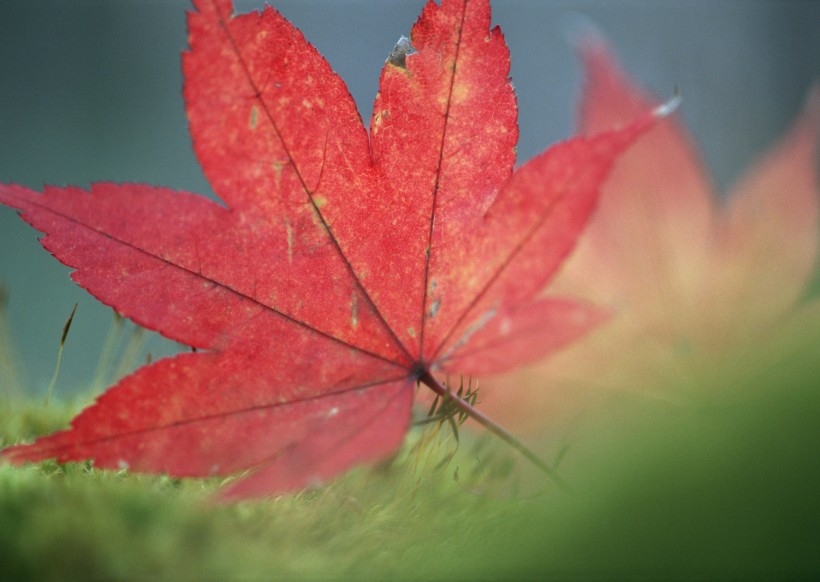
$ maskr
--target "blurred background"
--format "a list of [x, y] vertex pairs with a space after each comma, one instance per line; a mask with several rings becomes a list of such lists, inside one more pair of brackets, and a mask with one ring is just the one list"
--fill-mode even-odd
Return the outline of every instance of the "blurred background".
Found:
[[[681, 114], [700, 145], [718, 186], [724, 188], [789, 126], [812, 82], [820, 78], [820, 2], [809, 0], [684, 0], [578, 1], [495, 0], [492, 20], [501, 26], [511, 50], [513, 82], [519, 99], [521, 134], [518, 160], [523, 161], [571, 133], [582, 74], [568, 37], [584, 19], [594, 24], [608, 37], [628, 71], [645, 86], [667, 98], [678, 85], [685, 96]], [[4, 0], [0, 5], [0, 182], [13, 182], [38, 189], [44, 184], [86, 186], [93, 181], [144, 182], [213, 195], [192, 153], [181, 95], [180, 52], [186, 47], [185, 12], [190, 3], [179, 0]], [[5, 366], [14, 365], [22, 387], [42, 393], [53, 372], [62, 328], [75, 303], [79, 305], [65, 348], [57, 394], [65, 396], [85, 390], [99, 375], [99, 359], [118, 359], [103, 352], [123, 350], [132, 331], [125, 327], [117, 346], [106, 340], [112, 329], [113, 313], [71, 282], [66, 269], [40, 248], [35, 233], [9, 209], [0, 207], [0, 281], [7, 296], [0, 332], [12, 336], [18, 356], [4, 358]], [[272, 3], [303, 32], [347, 82], [365, 121], [370, 117], [380, 69], [398, 37], [407, 34], [425, 2], [421, 0], [279, 0]], [[180, 349], [174, 344], [146, 334], [130, 361], [136, 362]], [[237, 1], [240, 11], [262, 7], [261, 0]], [[0, 369], [0, 383], [11, 376]]]

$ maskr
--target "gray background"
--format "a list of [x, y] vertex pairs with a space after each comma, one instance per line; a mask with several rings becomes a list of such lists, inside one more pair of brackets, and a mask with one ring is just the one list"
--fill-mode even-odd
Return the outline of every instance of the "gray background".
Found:
[[[660, 95], [669, 95], [677, 84], [685, 95], [682, 114], [697, 139], [719, 186], [725, 187], [788, 126], [820, 68], [820, 2], [805, 0], [569, 1], [495, 0], [493, 20], [502, 26], [512, 53], [512, 77], [519, 97], [521, 132], [519, 156], [522, 161], [571, 133], [581, 72], [565, 33], [580, 15], [595, 23], [609, 38], [629, 72]], [[38, 188], [47, 184], [85, 186], [94, 180], [137, 181], [211, 194], [191, 150], [182, 101], [179, 52], [187, 45], [184, 12], [189, 3], [177, 0], [2, 0], [0, 8], [0, 180]], [[6, 317], [19, 352], [28, 387], [41, 392], [52, 373], [62, 325], [75, 302], [80, 305], [65, 351], [58, 392], [65, 395], [89, 385], [112, 321], [111, 312], [69, 281], [68, 271], [39, 247], [35, 233], [7, 208], [0, 208], [0, 279], [10, 294]], [[380, 68], [398, 36], [407, 33], [423, 5], [423, 0], [281, 0], [273, 3], [305, 33], [346, 80], [365, 120], [369, 119]], [[176, 350], [176, 346], [152, 338], [147, 347], [154, 355]], [[263, 5], [260, 1], [238, 1], [240, 10]]]

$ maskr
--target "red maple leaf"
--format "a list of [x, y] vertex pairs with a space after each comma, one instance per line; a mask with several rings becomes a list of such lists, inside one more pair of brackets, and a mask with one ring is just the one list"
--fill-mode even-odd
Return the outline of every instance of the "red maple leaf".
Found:
[[[73, 420], [71, 429], [2, 452], [9, 462], [94, 459], [95, 465], [194, 477], [250, 471], [223, 494], [242, 498], [298, 488], [330, 477], [351, 466], [393, 454], [407, 430], [416, 384], [422, 383], [440, 395], [448, 391], [436, 376], [497, 373], [539, 357], [585, 332], [601, 318], [595, 308], [568, 300], [535, 298], [574, 244], [595, 205], [599, 186], [616, 156], [653, 122], [649, 113], [622, 129], [559, 144], [513, 172], [517, 135], [515, 96], [508, 79], [509, 54], [499, 28], [490, 29], [489, 1], [447, 0], [426, 5], [410, 36], [414, 52], [396, 51], [385, 63], [368, 135], [344, 83], [302, 35], [273, 8], [234, 17], [230, 0], [197, 0], [189, 19], [190, 50], [183, 55], [187, 112], [196, 153], [213, 188], [225, 205], [188, 193], [139, 184], [96, 183], [90, 190], [47, 187], [42, 194], [14, 185], [0, 186], [0, 201], [19, 210], [30, 225], [46, 233], [41, 244], [74, 271], [74, 280], [103, 302], [140, 324], [200, 350], [153, 363], [126, 377]], [[456, 402], [474, 418], [506, 435], [464, 401]]]

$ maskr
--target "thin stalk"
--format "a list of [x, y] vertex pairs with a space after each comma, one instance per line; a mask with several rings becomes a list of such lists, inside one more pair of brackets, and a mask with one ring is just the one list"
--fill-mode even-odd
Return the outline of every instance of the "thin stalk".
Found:
[[517, 438], [474, 407], [468, 402], [449, 390], [433, 377], [430, 372], [425, 370], [419, 377], [419, 381], [427, 386], [441, 397], [449, 399], [463, 412], [518, 451], [524, 457], [536, 466], [556, 484], [564, 493], [571, 493], [572, 489], [566, 481], [548, 464]]
[[47, 394], [45, 400], [45, 408], [48, 408], [51, 397], [59, 375], [65, 342], [77, 309], [78, 304], [75, 303], [75, 305], [68, 319], [64, 325], [62, 332], [55, 370], [47, 389]]

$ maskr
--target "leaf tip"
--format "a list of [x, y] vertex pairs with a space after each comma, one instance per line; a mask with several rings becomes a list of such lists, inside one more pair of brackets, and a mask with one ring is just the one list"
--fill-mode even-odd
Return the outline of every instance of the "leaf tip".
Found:
[[810, 87], [803, 106], [803, 110], [807, 112], [811, 119], [813, 119], [816, 125], [820, 125], [820, 79], [817, 79]]
[[679, 107], [682, 101], [682, 96], [679, 88], [676, 84], [672, 97], [664, 103], [658, 106], [652, 111], [652, 115], [657, 118], [664, 118], [669, 116], [675, 112]]
[[571, 12], [561, 17], [560, 28], [567, 43], [578, 52], [582, 53], [593, 47], [604, 47], [607, 45], [606, 36], [597, 24], [586, 15], [579, 12]]

